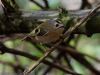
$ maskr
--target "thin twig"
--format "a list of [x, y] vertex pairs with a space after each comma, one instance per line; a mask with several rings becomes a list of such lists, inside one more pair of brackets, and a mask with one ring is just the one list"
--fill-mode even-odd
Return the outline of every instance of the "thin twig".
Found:
[[54, 49], [63, 41], [58, 41], [60, 42], [57, 42], [54, 46], [47, 50], [47, 51], [44, 55], [44, 56], [39, 59], [36, 63], [31, 65], [27, 68], [25, 70], [23, 74], [26, 75], [27, 75], [39, 65], [50, 53], [54, 51]]
[[[52, 62], [58, 64], [62, 63], [61, 62], [61, 58], [62, 52], [59, 52], [57, 56], [56, 55], [55, 60], [54, 58]], [[49, 66], [48, 67], [44, 72], [43, 75], [47, 75], [47, 73], [51, 71], [53, 67], [53, 65]]]
[[78, 51], [71, 47], [61, 46], [59, 46], [58, 49], [62, 50], [76, 60], [87, 68], [92, 72], [96, 74], [94, 75], [99, 75], [100, 73], [99, 71], [95, 69], [93, 65], [86, 60], [85, 57], [86, 56], [100, 63], [100, 60], [96, 58], [86, 54], [78, 52]]
[[84, 56], [80, 54], [71, 52], [72, 51], [68, 51], [68, 54], [73, 58], [83, 65], [93, 73], [96, 75], [100, 75], [100, 71], [99, 71], [87, 60], [86, 60]]
[[42, 9], [45, 9], [45, 7], [44, 7], [40, 4], [34, 0], [29, 0], [33, 2]]
[[[38, 60], [39, 58], [30, 54], [19, 50], [12, 49], [5, 47], [0, 41], [0, 49], [1, 53], [10, 53], [11, 54], [23, 56], [28, 58], [32, 60]], [[53, 65], [54, 68], [61, 70], [70, 74], [77, 75], [81, 75], [74, 72], [69, 69], [65, 68], [61, 66], [51, 62], [47, 60], [43, 60], [43, 63], [50, 66], [51, 65]]]
[[53, 47], [52, 47], [48, 50], [47, 51], [44, 55], [44, 56], [39, 59], [36, 63], [31, 65], [29, 68], [25, 69], [24, 73], [22, 74], [27, 75], [39, 65], [51, 52], [53, 52], [56, 47], [59, 46], [59, 45], [63, 40], [65, 38], [67, 37], [68, 38], [73, 31], [85, 22], [87, 21], [96, 14], [96, 12], [100, 7], [100, 5], [98, 6], [94, 9], [84, 18], [77, 23], [76, 24], [75, 26], [69, 28], [68, 31], [66, 31], [62, 37], [63, 39], [61, 39], [55, 44], [54, 45]]
[[74, 54], [86, 57], [88, 57], [94, 60], [95, 61], [100, 63], [100, 59], [98, 59], [90, 55], [83, 53], [79, 52], [75, 49], [70, 46], [66, 47], [62, 46], [58, 46], [60, 47], [56, 47], [63, 50], [67, 53], [70, 52]]
[[85, 22], [86, 22], [90, 19], [97, 14], [97, 11], [100, 7], [100, 5], [97, 6], [97, 7], [90, 11], [87, 15], [88, 16], [86, 16], [77, 23], [72, 27], [69, 28], [68, 31], [66, 31], [63, 37], [69, 36], [73, 31]]
[[43, 0], [45, 4], [46, 9], [49, 9], [49, 5], [48, 0]]

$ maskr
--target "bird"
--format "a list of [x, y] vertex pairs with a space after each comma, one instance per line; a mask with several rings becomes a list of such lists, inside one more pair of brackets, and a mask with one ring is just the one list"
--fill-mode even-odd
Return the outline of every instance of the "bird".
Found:
[[54, 20], [50, 19], [51, 20], [47, 20], [39, 25], [33, 30], [31, 30], [33, 31], [28, 34], [30, 35], [27, 35], [24, 39], [27, 37], [29, 37], [34, 41], [38, 43], [48, 44], [49, 43], [53, 43], [60, 39], [61, 34], [62, 35], [64, 31], [64, 27], [63, 23], [60, 23], [62, 22], [58, 20]]

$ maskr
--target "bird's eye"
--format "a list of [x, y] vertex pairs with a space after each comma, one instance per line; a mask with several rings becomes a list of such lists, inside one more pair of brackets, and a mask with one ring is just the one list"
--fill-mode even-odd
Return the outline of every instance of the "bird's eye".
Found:
[[37, 35], [40, 31], [40, 29], [38, 28], [37, 29], [36, 27], [35, 32]]
[[60, 25], [57, 23], [56, 26], [57, 27]]
[[38, 29], [36, 29], [35, 31], [37, 34], [38, 30]]

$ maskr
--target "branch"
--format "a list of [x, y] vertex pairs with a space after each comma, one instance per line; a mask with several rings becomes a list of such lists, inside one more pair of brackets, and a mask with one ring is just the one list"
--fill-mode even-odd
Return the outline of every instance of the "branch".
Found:
[[41, 8], [41, 9], [45, 9], [45, 7], [44, 7], [40, 4], [34, 0], [29, 0], [31, 1]]
[[25, 69], [24, 74], [25, 75], [27, 75], [39, 65], [50, 53], [54, 51], [54, 49], [63, 41], [61, 40], [54, 45], [54, 46], [47, 50], [46, 49], [47, 52], [35, 63], [31, 65], [27, 68]]
[[50, 8], [49, 7], [49, 5], [48, 0], [43, 0], [45, 4], [46, 9]]
[[[11, 54], [23, 56], [28, 58], [32, 60], [38, 60], [39, 58], [28, 53], [18, 50], [11, 49], [6, 47], [0, 42], [0, 50], [2, 54], [5, 53], [10, 53]], [[69, 69], [65, 68], [61, 66], [51, 62], [47, 60], [43, 60], [43, 63], [47, 65], [53, 65], [54, 68], [58, 69], [70, 74], [75, 74], [73, 75], [77, 74], [78, 75], [78, 74], [74, 72]]]
[[[0, 25], [1, 23], [0, 28], [0, 35], [4, 34], [8, 34], [6, 35], [11, 34], [17, 34], [15, 33], [19, 34], [23, 33], [27, 33], [31, 32], [31, 30], [35, 28], [34, 25], [30, 25], [30, 20], [32, 20], [32, 23], [35, 24], [36, 24], [36, 21], [33, 19], [39, 19], [43, 18], [41, 19], [45, 18], [44, 19], [49, 17], [49, 19], [57, 18], [59, 14], [59, 12], [57, 11], [41, 11], [27, 12], [23, 11], [23, 15], [22, 13], [21, 18], [17, 17], [19, 16], [15, 14], [17, 13], [11, 13], [13, 14], [8, 17], [11, 19], [12, 19], [14, 20], [10, 22], [12, 23], [9, 22], [7, 23], [8, 20], [5, 20], [5, 16], [2, 15], [0, 18]], [[100, 19], [99, 16], [100, 18], [100, 11], [97, 11], [97, 15], [94, 15], [96, 16], [92, 18], [94, 19], [89, 21], [91, 23], [93, 21], [93, 24], [90, 24], [79, 27], [75, 30], [74, 30], [73, 34], [85, 34], [87, 35], [89, 33], [100, 33], [100, 25], [99, 25], [100, 23], [96, 21]], [[82, 18], [83, 17], [85, 17], [88, 13], [89, 12], [91, 11], [89, 10], [80, 10], [78, 11], [70, 11], [69, 13], [70, 17], [78, 17], [78, 16]], [[11, 28], [8, 28], [8, 23], [9, 23], [9, 27]], [[94, 24], [95, 22], [96, 24], [96, 25]], [[16, 22], [14, 23], [11, 22]], [[19, 21], [16, 21], [17, 20]]]
[[22, 71], [25, 69], [20, 65], [16, 65], [18, 64], [14, 63], [3, 61], [0, 60], [0, 63], [6, 65], [8, 65], [15, 69], [18, 69]]
[[[27, 75], [39, 65], [49, 54], [55, 50], [58, 45], [59, 47], [59, 43], [60, 45], [66, 37], [68, 38], [73, 31], [80, 26], [85, 22], [86, 22], [92, 17], [96, 14], [96, 12], [100, 7], [100, 5], [94, 9], [84, 18], [77, 23], [76, 24], [75, 26], [69, 28], [64, 34], [61, 38], [62, 39], [58, 39], [60, 40], [55, 44], [54, 43], [54, 47], [53, 45], [50, 49], [46, 50], [47, 52], [43, 55], [45, 56], [43, 56], [34, 64], [33, 64], [28, 68], [24, 71], [24, 75]], [[68, 40], [68, 39], [67, 38], [67, 40]]]
[[[60, 64], [62, 63], [60, 63], [61, 61], [60, 62], [61, 58], [61, 54], [63, 53], [58, 53], [56, 57], [53, 59], [53, 63]], [[44, 71], [43, 75], [47, 75], [47, 73], [51, 71], [53, 67], [53, 65], [52, 65], [48, 66], [48, 68]]]
[[[93, 73], [96, 75], [99, 75], [100, 73], [100, 71], [95, 68], [90, 62], [86, 60], [84, 56], [87, 56], [80, 53], [75, 52], [77, 53], [74, 52], [74, 54], [72, 51], [68, 51], [67, 49], [67, 53], [73, 58], [83, 65], [87, 68]], [[69, 49], [71, 50], [70, 47]], [[100, 60], [99, 61], [100, 63]]]
[[97, 69], [95, 69], [93, 65], [86, 60], [85, 57], [91, 58], [91, 59], [95, 60], [95, 61], [100, 63], [100, 60], [94, 57], [87, 54], [81, 53], [77, 51], [77, 50], [70, 46], [66, 47], [67, 46], [61, 46], [61, 45], [56, 48], [61, 51], [61, 49], [64, 53], [69, 55], [83, 65], [87, 68], [92, 72], [96, 74], [97, 75], [99, 75], [100, 73]]

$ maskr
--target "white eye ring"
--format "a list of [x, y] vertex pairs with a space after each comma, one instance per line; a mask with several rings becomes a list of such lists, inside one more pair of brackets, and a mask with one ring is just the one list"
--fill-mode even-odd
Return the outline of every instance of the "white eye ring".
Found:
[[36, 28], [28, 35], [33, 36], [35, 36], [39, 34], [40, 32], [40, 28]]
[[56, 28], [59, 28], [65, 26], [60, 22], [62, 21], [57, 20], [54, 25], [55, 25]]
[[36, 35], [40, 33], [40, 28], [36, 28], [34, 31], [34, 32]]
[[55, 28], [59, 28], [60, 24], [59, 26], [59, 23], [55, 22], [54, 25]]

